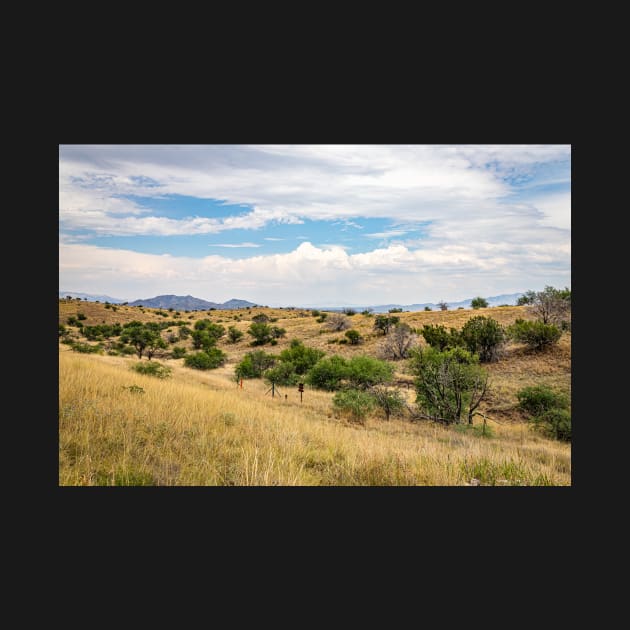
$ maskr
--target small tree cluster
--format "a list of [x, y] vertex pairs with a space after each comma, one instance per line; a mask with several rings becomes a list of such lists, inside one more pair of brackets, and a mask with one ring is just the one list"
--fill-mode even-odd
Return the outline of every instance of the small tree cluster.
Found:
[[235, 375], [237, 379], [244, 378], [261, 378], [264, 371], [274, 366], [277, 357], [266, 353], [262, 350], [257, 350], [246, 354], [241, 361], [235, 368]]
[[466, 348], [472, 353], [478, 353], [481, 362], [489, 362], [497, 360], [506, 338], [505, 332], [501, 325], [497, 321], [492, 318], [483, 316], [475, 316], [468, 320], [461, 330], [460, 338]]
[[547, 285], [543, 291], [528, 291], [517, 300], [517, 305], [529, 305], [533, 313], [542, 323], [560, 326], [569, 320], [571, 311], [571, 290], [567, 287], [561, 290]]
[[471, 300], [471, 309], [487, 308], [489, 305], [488, 301], [482, 297], [476, 297]]
[[400, 322], [400, 318], [396, 316], [377, 315], [375, 318], [373, 327], [376, 333], [386, 335]]
[[207, 348], [207, 350], [188, 355], [184, 358], [184, 366], [202, 370], [214, 369], [219, 367], [224, 364], [228, 356], [218, 348], [214, 347]]
[[516, 341], [526, 344], [528, 348], [534, 351], [540, 351], [550, 347], [558, 343], [562, 333], [554, 324], [546, 324], [541, 321], [526, 321], [518, 318], [508, 329], [508, 335]]
[[367, 389], [373, 386], [387, 382], [391, 380], [394, 372], [392, 366], [386, 362], [367, 356], [357, 356], [347, 360], [337, 355], [321, 359], [310, 369], [306, 376], [306, 382], [316, 388], [330, 391], [334, 391], [346, 386], [361, 389]]
[[519, 401], [519, 408], [529, 415], [529, 420], [535, 424], [543, 433], [562, 441], [571, 441], [571, 415], [569, 409], [569, 398], [561, 393], [556, 391], [545, 385], [537, 385], [524, 388], [516, 394]]

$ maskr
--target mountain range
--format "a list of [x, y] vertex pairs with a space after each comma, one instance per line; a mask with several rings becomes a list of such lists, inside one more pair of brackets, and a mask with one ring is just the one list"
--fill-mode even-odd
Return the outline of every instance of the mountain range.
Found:
[[[237, 309], [257, 306], [257, 304], [244, 300], [234, 298], [222, 303], [212, 302], [191, 296], [161, 295], [152, 298], [140, 299], [128, 303], [132, 306], [141, 306], [155, 308], [195, 311], [195, 310], [224, 309]], [[377, 313], [384, 313], [393, 308], [401, 308], [405, 311], [420, 311], [428, 307], [434, 310], [439, 310], [439, 304], [430, 302], [428, 303], [417, 303], [405, 305], [397, 304], [371, 305], [361, 306], [352, 305], [352, 308], [358, 311], [369, 309]], [[68, 291], [59, 291], [59, 299], [68, 296], [91, 301], [109, 302], [113, 304], [125, 303], [125, 300], [103, 295], [98, 295]], [[520, 293], [504, 294], [485, 298], [489, 306], [510, 305], [515, 305], [519, 297], [524, 294]], [[449, 310], [454, 310], [460, 307], [465, 308], [470, 308], [472, 298], [457, 302], [447, 302]], [[331, 311], [341, 311], [343, 307], [330, 307], [315, 305], [300, 307], [301, 308], [314, 308]]]

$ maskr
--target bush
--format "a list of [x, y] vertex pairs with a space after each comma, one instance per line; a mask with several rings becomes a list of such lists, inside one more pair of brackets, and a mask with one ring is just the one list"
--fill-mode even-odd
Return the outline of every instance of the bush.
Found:
[[351, 308], [343, 308], [342, 311], [342, 313], [348, 316], [352, 316], [356, 315], [357, 311], [355, 309]]
[[237, 379], [244, 378], [258, 378], [262, 377], [264, 371], [274, 366], [276, 360], [275, 356], [268, 354], [261, 350], [257, 350], [246, 354], [241, 361], [235, 368], [235, 375]]
[[289, 361], [282, 361], [272, 368], [271, 368], [264, 372], [264, 377], [266, 381], [280, 385], [292, 386], [297, 384], [301, 378], [295, 371], [295, 367], [293, 363]]
[[80, 320], [86, 320], [87, 318], [85, 314], [80, 312], [78, 313], [77, 314], [77, 319]]
[[228, 330], [228, 338], [231, 343], [237, 343], [244, 335], [244, 333], [236, 328], [235, 326], [230, 326]]
[[517, 319], [513, 325], [509, 327], [508, 334], [515, 340], [526, 344], [530, 350], [540, 351], [558, 343], [562, 333], [554, 324], [546, 324], [541, 321], [525, 321], [521, 319]]
[[332, 313], [326, 318], [326, 322], [324, 326], [326, 330], [335, 332], [338, 331], [342, 331], [351, 327], [351, 323], [348, 317], [340, 313]]
[[300, 375], [304, 374], [320, 360], [325, 354], [323, 351], [313, 348], [305, 346], [299, 339], [293, 339], [290, 344], [290, 347], [282, 351], [279, 356], [280, 360], [284, 362], [291, 362], [294, 366], [295, 372]]
[[178, 359], [184, 357], [187, 353], [187, 351], [184, 347], [174, 346], [171, 353], [173, 359]]
[[517, 393], [520, 409], [530, 414], [529, 420], [535, 424], [545, 435], [564, 441], [571, 441], [571, 415], [569, 409], [569, 398], [561, 392], [556, 391], [545, 385], [537, 385], [524, 388]]
[[403, 309], [401, 308], [395, 307], [388, 310], [389, 313], [398, 313], [403, 312]]
[[58, 325], [59, 335], [60, 337], [66, 335], [68, 332], [66, 328], [63, 324], [59, 323]]
[[432, 347], [440, 351], [443, 351], [449, 348], [453, 348], [458, 346], [462, 343], [460, 334], [456, 329], [451, 327], [449, 332], [444, 325], [440, 325], [424, 324], [421, 330], [421, 333], [428, 344]]
[[394, 370], [390, 363], [367, 356], [357, 356], [352, 358], [347, 362], [346, 371], [346, 377], [352, 386], [362, 389], [366, 389], [375, 385], [390, 381], [393, 377]]
[[273, 338], [272, 329], [268, 324], [264, 323], [252, 323], [247, 332], [255, 339], [251, 343], [252, 346], [264, 345], [264, 344], [269, 342]]
[[270, 321], [270, 318], [265, 314], [263, 312], [252, 317], [252, 321], [256, 323], [266, 323]]
[[441, 311], [447, 311], [448, 309], [448, 305], [446, 302], [442, 301], [438, 302], [438, 306], [439, 306]]
[[188, 355], [184, 358], [184, 363], [186, 367], [203, 370], [218, 368], [226, 362], [227, 355], [219, 349], [215, 347], [211, 347], [206, 351], [196, 353]]
[[337, 355], [333, 356], [319, 360], [306, 374], [306, 382], [316, 388], [331, 391], [340, 389], [342, 380], [347, 377], [348, 369], [346, 359]]
[[386, 420], [389, 421], [392, 413], [396, 413], [403, 409], [405, 404], [405, 400], [399, 389], [388, 389], [384, 387], [374, 387], [370, 392], [376, 405], [385, 412]]
[[319, 323], [323, 323], [327, 318], [329, 313], [321, 312], [319, 316], [316, 320]]
[[424, 311], [432, 311], [432, 308], [429, 306], [425, 306], [424, 309]]
[[163, 379], [171, 376], [172, 369], [157, 362], [140, 362], [131, 366], [131, 369], [141, 374], [155, 376], [158, 378]]
[[314, 317], [319, 317], [321, 314], [319, 310], [315, 309], [314, 308], [311, 312], [311, 315]]
[[489, 304], [484, 298], [480, 297], [476, 297], [471, 300], [471, 305], [472, 309], [486, 308], [490, 305]]
[[353, 421], [363, 424], [365, 421], [365, 416], [374, 408], [375, 404], [374, 398], [370, 394], [358, 390], [351, 389], [338, 392], [333, 396], [333, 404], [336, 409], [342, 413], [350, 415]]
[[390, 330], [400, 322], [400, 317], [394, 316], [376, 315], [374, 323], [374, 330], [378, 333], [385, 335], [389, 333]]
[[67, 319], [67, 324], [72, 326], [76, 326], [78, 324], [77, 320], [75, 316], [69, 316]]
[[169, 344], [175, 343], [179, 340], [179, 336], [175, 334], [172, 333], [168, 335], [167, 340]]
[[352, 329], [345, 332], [345, 336], [347, 337], [348, 341], [351, 345], [358, 345], [362, 339], [360, 333], [356, 330]]
[[418, 404], [430, 419], [448, 424], [461, 422], [462, 413], [467, 413], [469, 424], [473, 424], [473, 414], [486, 395], [488, 379], [487, 373], [478, 365], [479, 361], [477, 356], [459, 347], [441, 351], [430, 347], [423, 349], [414, 349], [410, 363], [411, 372], [416, 376], [415, 384]]
[[103, 347], [99, 344], [95, 345], [91, 345], [84, 343], [77, 342], [70, 345], [73, 351], [81, 353], [101, 353]]
[[360, 313], [364, 316], [369, 317], [373, 316], [373, 310], [370, 308], [368, 308], [364, 310]]
[[554, 390], [546, 385], [534, 385], [536, 386], [525, 387], [516, 394], [519, 401], [519, 408], [524, 411], [532, 415], [537, 416], [555, 408], [567, 409], [569, 405], [569, 399], [563, 394]]
[[271, 331], [272, 341], [286, 336], [286, 330], [283, 328], [275, 326], [273, 326], [272, 328], [271, 326]]
[[492, 318], [483, 316], [475, 316], [468, 320], [462, 328], [460, 335], [465, 347], [472, 353], [478, 353], [481, 362], [489, 362], [497, 360], [501, 349], [505, 341], [505, 333], [501, 325], [497, 321]]

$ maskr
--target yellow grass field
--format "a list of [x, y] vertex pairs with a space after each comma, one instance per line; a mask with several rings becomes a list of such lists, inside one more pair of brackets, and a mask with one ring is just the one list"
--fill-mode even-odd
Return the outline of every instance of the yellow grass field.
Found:
[[[493, 436], [484, 437], [464, 426], [446, 427], [432, 423], [396, 419], [386, 422], [375, 412], [362, 427], [334, 415], [331, 393], [306, 388], [302, 404], [294, 388], [280, 388], [280, 395], [272, 399], [263, 380], [246, 380], [241, 390], [233, 380], [234, 366], [250, 348], [248, 335], [234, 345], [222, 338], [218, 345], [229, 357], [222, 368], [205, 372], [184, 367], [183, 360], [156, 354], [154, 359], [173, 368], [172, 377], [164, 380], [138, 374], [130, 369], [138, 357], [78, 354], [59, 343], [59, 485], [464, 485], [477, 478], [484, 485], [571, 485], [571, 446], [533, 433], [515, 408], [517, 391], [525, 385], [548, 383], [570, 394], [571, 354], [570, 333], [565, 333], [557, 347], [545, 354], [531, 355], [512, 345], [502, 360], [488, 366], [492, 387], [491, 396], [482, 411], [495, 420], [488, 423]], [[288, 330], [276, 347], [262, 346], [266, 352], [279, 353], [295, 337], [332, 355], [377, 354], [381, 339], [372, 333], [373, 319], [359, 314], [351, 318], [353, 326], [366, 340], [359, 347], [328, 342], [344, 334], [325, 332], [308, 310], [254, 308], [250, 310], [180, 313], [190, 329], [200, 317], [245, 331], [255, 314], [262, 312], [278, 320], [272, 324]], [[154, 309], [118, 306], [116, 312], [96, 303], [59, 300], [59, 322], [65, 324], [68, 317], [84, 312], [86, 325], [133, 321], [165, 321]], [[395, 314], [415, 328], [427, 323], [440, 323], [459, 328], [473, 315], [490, 315], [503, 324], [531, 317], [525, 307]], [[398, 376], [409, 379], [403, 361], [396, 364]], [[402, 389], [412, 404], [414, 391]], [[191, 339], [174, 344], [191, 348]], [[74, 336], [79, 339], [77, 328], [68, 326]], [[168, 320], [179, 319], [169, 312]]]

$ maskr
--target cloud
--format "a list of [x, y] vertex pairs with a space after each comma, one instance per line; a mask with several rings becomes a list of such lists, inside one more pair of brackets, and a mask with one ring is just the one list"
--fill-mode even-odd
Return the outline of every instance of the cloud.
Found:
[[115, 294], [124, 299], [163, 293], [189, 294], [217, 301], [238, 297], [264, 304], [313, 304], [328, 305], [424, 302], [439, 299], [455, 300], [477, 295], [489, 295], [541, 288], [546, 284], [557, 286], [570, 285], [570, 246], [544, 243], [517, 247], [508, 244], [486, 243], [469, 243], [436, 245], [428, 250], [412, 250], [402, 245], [392, 245], [357, 254], [349, 254], [340, 246], [317, 247], [307, 240], [291, 252], [233, 259], [215, 255], [199, 258], [148, 254], [75, 243], [60, 243], [60, 285], [72, 291], [86, 288], [95, 293]]
[[248, 242], [242, 242], [244, 243], [232, 244], [210, 244], [209, 247], [237, 248], [257, 248], [262, 246], [256, 243]]
[[374, 233], [369, 233], [365, 234], [366, 237], [371, 238], [377, 238], [381, 239], [388, 238], [392, 238], [404, 235], [407, 232], [404, 230], [391, 230], [387, 231]]
[[282, 238], [272, 237], [264, 237], [263, 241], [264, 240], [269, 241], [281, 241], [286, 240]]

